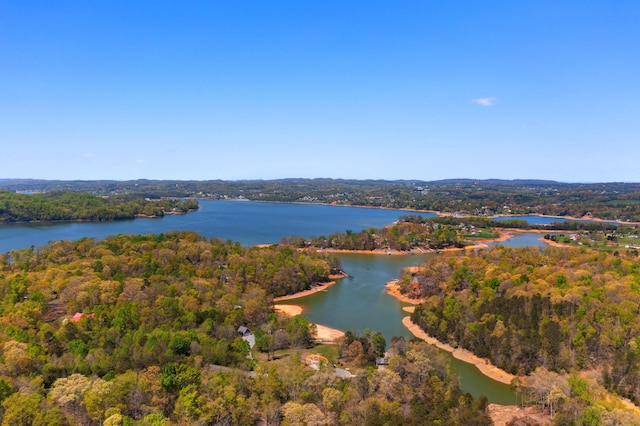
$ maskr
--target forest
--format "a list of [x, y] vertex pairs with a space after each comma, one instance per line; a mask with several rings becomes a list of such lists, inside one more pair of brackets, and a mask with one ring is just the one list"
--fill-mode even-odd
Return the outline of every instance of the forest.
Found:
[[[456, 377], [431, 346], [394, 338], [388, 370], [375, 370], [375, 360], [387, 346], [380, 333], [347, 333], [335, 348], [341, 361], [353, 366], [361, 373], [351, 378], [340, 378], [326, 366], [316, 372], [300, 363], [300, 352], [312, 346], [312, 326], [304, 316], [288, 317], [274, 312], [272, 298], [326, 283], [342, 269], [339, 260], [332, 254], [304, 251], [285, 245], [246, 248], [230, 241], [210, 240], [190, 232], [172, 232], [155, 235], [119, 235], [100, 240], [57, 241], [41, 247], [10, 251], [0, 256], [0, 413], [1, 425], [126, 425], [215, 424], [228, 425], [421, 424], [431, 420], [449, 424], [489, 425], [485, 399], [476, 400], [459, 392]], [[254, 331], [257, 340], [254, 350], [239, 334], [240, 326]]]
[[102, 197], [81, 192], [57, 191], [38, 194], [21, 194], [0, 189], [0, 223], [68, 221], [108, 221], [128, 219], [132, 219], [138, 216], [151, 217], [161, 217], [168, 213], [184, 213], [200, 208], [197, 200], [161, 199], [154, 200], [122, 195], [118, 196]]
[[640, 222], [640, 184], [615, 182], [603, 183], [566, 183], [537, 180], [486, 180], [454, 179], [438, 181], [400, 180], [294, 179], [237, 181], [212, 180], [208, 181], [169, 181], [155, 180], [117, 181], [54, 181], [21, 179], [1, 179], [0, 187], [13, 191], [76, 191], [102, 195], [127, 194], [145, 198], [176, 197], [180, 198], [191, 197], [210, 199], [246, 199], [256, 201], [317, 203], [343, 205], [438, 211], [458, 214], [464, 216], [480, 216], [487, 217], [506, 214], [538, 214], [577, 217], [587, 216], [601, 219]]
[[[408, 295], [425, 298], [425, 302], [416, 307], [411, 319], [432, 336], [455, 347], [461, 347], [489, 360], [495, 365], [516, 375], [529, 375], [530, 383], [537, 376], [557, 377], [560, 384], [554, 389], [558, 424], [579, 413], [604, 417], [611, 414], [596, 395], [577, 397], [578, 391], [572, 387], [586, 387], [582, 374], [595, 375], [597, 383], [607, 390], [638, 404], [640, 400], [640, 291], [640, 263], [636, 256], [623, 256], [582, 248], [513, 248], [498, 246], [492, 248], [462, 253], [451, 253], [430, 257], [418, 271], [404, 274], [400, 281], [401, 291]], [[551, 390], [550, 385], [542, 397], [549, 399]], [[541, 381], [553, 384], [553, 380]]]

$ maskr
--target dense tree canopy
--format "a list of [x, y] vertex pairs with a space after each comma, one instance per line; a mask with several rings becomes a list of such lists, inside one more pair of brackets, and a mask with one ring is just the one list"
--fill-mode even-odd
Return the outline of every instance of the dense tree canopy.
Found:
[[0, 223], [44, 221], [108, 221], [126, 219], [131, 219], [137, 216], [158, 217], [162, 216], [166, 213], [184, 213], [190, 210], [198, 208], [198, 202], [194, 200], [159, 199], [154, 201], [138, 197], [122, 196], [100, 197], [80, 192], [57, 191], [40, 194], [25, 195], [7, 191], [0, 190]]
[[640, 263], [636, 257], [626, 258], [586, 249], [532, 248], [499, 247], [467, 253], [436, 256], [429, 259], [421, 270], [400, 280], [401, 287], [405, 292], [428, 297], [427, 301], [416, 308], [413, 318], [426, 332], [444, 342], [465, 348], [514, 374], [528, 374], [540, 366], [560, 374], [590, 369], [602, 370], [602, 380], [608, 388], [636, 402], [640, 402], [640, 308]]
[[257, 349], [270, 353], [281, 348], [303, 348], [309, 345], [311, 325], [306, 318], [277, 316], [272, 307], [273, 296], [295, 292], [329, 279], [329, 274], [340, 269], [339, 261], [330, 254], [300, 251], [286, 245], [246, 248], [234, 243], [208, 239], [186, 231], [153, 235], [121, 235], [100, 240], [58, 241], [45, 247], [12, 251], [0, 256], [0, 415], [1, 425], [130, 424], [145, 425], [184, 424], [380, 424], [417, 425], [432, 420], [454, 425], [489, 425], [485, 399], [476, 400], [459, 392], [456, 378], [431, 346], [398, 340], [392, 342], [393, 352], [388, 369], [377, 371], [370, 367], [387, 345], [380, 333], [368, 332], [363, 338], [349, 332], [339, 347], [353, 365], [366, 367], [359, 376], [344, 380], [329, 371], [314, 372], [303, 365], [296, 354], [283, 363], [262, 363], [252, 359], [249, 344], [238, 333], [239, 325], [255, 331]]

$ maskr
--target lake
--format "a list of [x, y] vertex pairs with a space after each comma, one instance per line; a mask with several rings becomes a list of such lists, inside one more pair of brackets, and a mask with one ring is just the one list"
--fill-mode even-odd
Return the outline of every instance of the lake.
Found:
[[[505, 215], [503, 216], [495, 216], [490, 219], [497, 221], [520, 220], [526, 221], [528, 223], [534, 225], [548, 225], [552, 224], [556, 222], [562, 223], [567, 222], [595, 222], [590, 219], [568, 219], [564, 217], [555, 216], [533, 215], [515, 215], [513, 216]], [[608, 221], [603, 223], [614, 225], [619, 225], [616, 221]]]
[[[243, 245], [278, 243], [283, 236], [299, 236], [306, 237], [327, 235], [334, 232], [342, 232], [349, 230], [356, 232], [373, 227], [383, 227], [396, 221], [402, 216], [414, 213], [396, 210], [305, 204], [266, 203], [257, 202], [237, 201], [200, 200], [200, 210], [183, 215], [169, 215], [159, 219], [138, 219], [114, 222], [48, 223], [8, 224], [0, 226], [0, 253], [14, 249], [45, 245], [50, 241], [66, 239], [75, 240], [85, 237], [92, 237], [102, 239], [110, 235], [160, 233], [175, 230], [184, 230], [193, 231], [209, 238], [215, 237], [239, 242]], [[434, 217], [434, 213], [419, 213], [425, 217]]]
[[[355, 231], [388, 225], [405, 215], [416, 214], [432, 218], [434, 213], [420, 213], [373, 208], [344, 207], [320, 205], [201, 200], [199, 210], [185, 215], [169, 215], [159, 219], [139, 219], [116, 222], [90, 223], [62, 223], [14, 224], [0, 226], [0, 253], [14, 249], [45, 245], [50, 241], [65, 239], [74, 240], [86, 237], [102, 239], [110, 235], [158, 233], [179, 230], [194, 231], [206, 237], [237, 241], [244, 245], [278, 243], [283, 236], [299, 236], [306, 237], [327, 235], [334, 232]], [[366, 329], [380, 331], [389, 343], [393, 336], [412, 337], [400, 321], [406, 314], [401, 309], [403, 304], [385, 293], [384, 284], [398, 277], [401, 268], [424, 262], [427, 255], [399, 256], [340, 254], [344, 269], [353, 277], [342, 280], [328, 290], [291, 302], [305, 306], [305, 315], [312, 321], [340, 329], [362, 332]], [[506, 404], [516, 403], [509, 386], [487, 378], [474, 366], [455, 359], [447, 353], [454, 369], [460, 378], [460, 389], [475, 396], [486, 395], [491, 402]], [[538, 240], [540, 234], [518, 233], [502, 244], [515, 246], [532, 245], [540, 246], [544, 244]]]

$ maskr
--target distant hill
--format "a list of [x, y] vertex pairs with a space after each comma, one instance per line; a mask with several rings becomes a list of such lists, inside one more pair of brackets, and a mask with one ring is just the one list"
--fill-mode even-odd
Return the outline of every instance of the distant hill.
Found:
[[500, 179], [478, 179], [460, 178], [429, 181], [414, 180], [352, 179], [330, 178], [290, 178], [266, 180], [205, 180], [201, 181], [187, 180], [152, 180], [144, 179], [120, 181], [116, 180], [62, 180], [20, 179], [5, 178], [0, 180], [0, 189], [15, 191], [42, 191], [63, 190], [89, 192], [106, 192], [111, 191], [134, 190], [138, 188], [161, 187], [177, 187], [182, 189], [206, 186], [232, 185], [243, 186], [252, 184], [263, 185], [281, 184], [286, 185], [310, 185], [317, 186], [325, 185], [372, 186], [417, 185], [441, 186], [450, 185], [493, 185], [516, 186], [551, 186], [584, 185], [580, 184], [563, 183], [551, 180], [523, 179], [508, 180]]
[[319, 178], [315, 179], [289, 178], [272, 180], [244, 180], [230, 181], [218, 180], [196, 181], [162, 180], [134, 180], [126, 181], [104, 180], [87, 181], [79, 180], [0, 179], [0, 188], [16, 192], [32, 192], [69, 191], [84, 192], [99, 196], [117, 195], [138, 198], [176, 198], [193, 197], [205, 199], [240, 199], [269, 202], [296, 202], [403, 209], [430, 210], [474, 216], [533, 214], [580, 217], [587, 215], [601, 219], [640, 222], [640, 183], [563, 183], [550, 180], [528, 179], [505, 180], [501, 179], [471, 179], [465, 178], [430, 181], [410, 180], [366, 180]]
[[428, 182], [430, 184], [480, 184], [503, 185], [547, 186], [568, 185], [570, 184], [550, 180], [528, 179], [516, 179], [512, 180], [496, 179], [474, 179], [462, 178], [460, 179], [447, 179]]

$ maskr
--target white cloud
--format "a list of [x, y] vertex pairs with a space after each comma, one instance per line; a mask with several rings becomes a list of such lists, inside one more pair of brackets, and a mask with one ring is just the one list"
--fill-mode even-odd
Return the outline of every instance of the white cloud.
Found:
[[146, 160], [139, 159], [135, 161], [137, 162], [135, 163], [144, 163], [145, 161]]
[[479, 105], [488, 107], [490, 106], [494, 106], [496, 103], [497, 99], [492, 97], [488, 97], [486, 98], [476, 98], [471, 100], [471, 102]]

